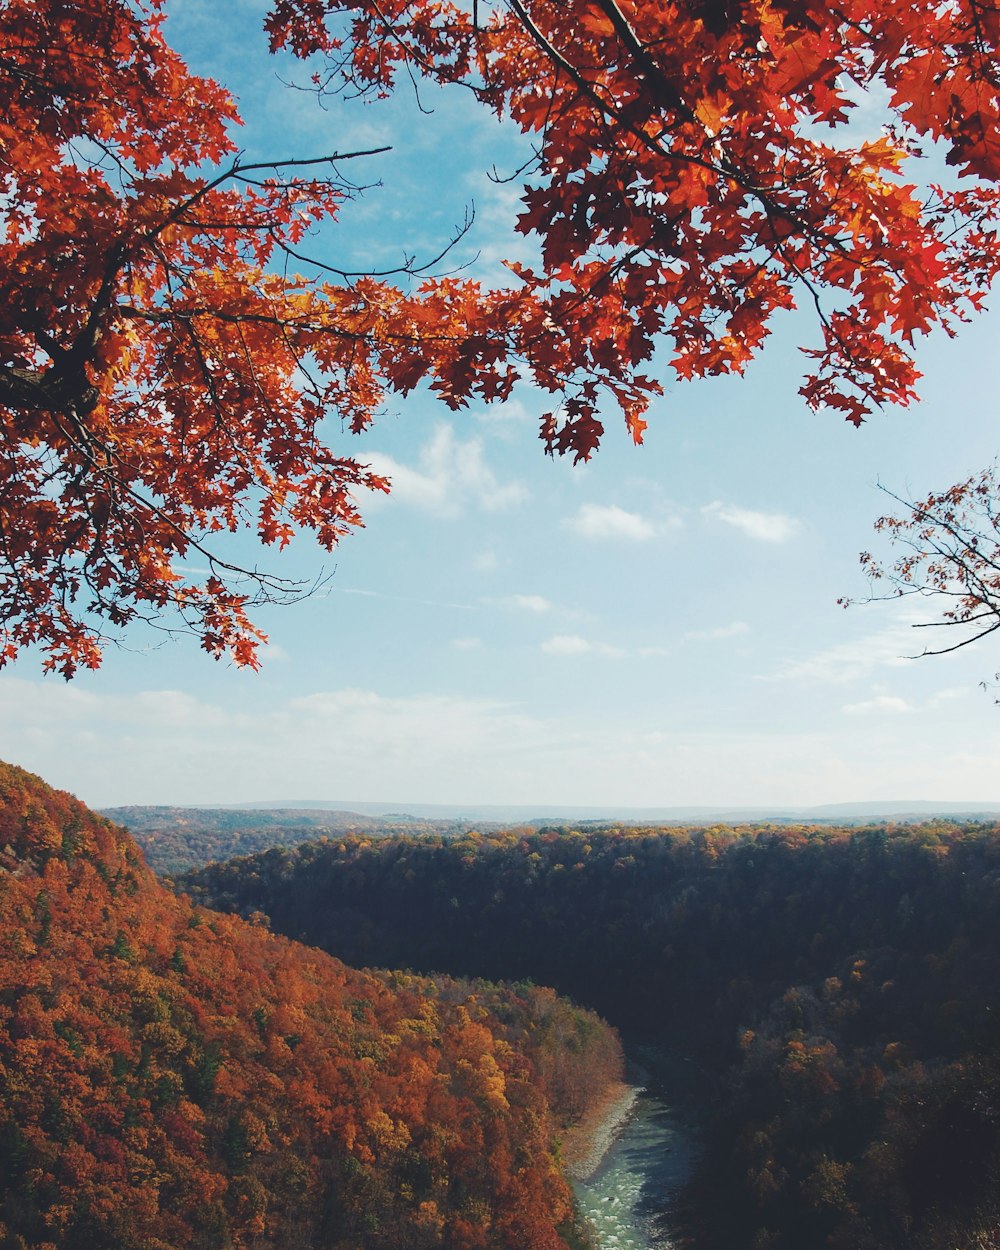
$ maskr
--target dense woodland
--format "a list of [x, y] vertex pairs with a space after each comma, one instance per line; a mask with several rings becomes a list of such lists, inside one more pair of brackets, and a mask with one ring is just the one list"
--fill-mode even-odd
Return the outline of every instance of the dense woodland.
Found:
[[1000, 826], [938, 822], [912, 827], [526, 831], [460, 838], [329, 841], [268, 852], [191, 874], [179, 884], [218, 907], [266, 913], [275, 929], [333, 951], [349, 963], [543, 982], [603, 1013], [616, 1024], [696, 1056], [715, 1089], [705, 1112], [705, 1157], [680, 1212], [699, 1249], [754, 1250], [983, 1250], [1000, 1244]]
[[578, 1238], [558, 1147], [562, 1133], [621, 1071], [621, 1045], [595, 1011], [634, 1034], [696, 1058], [705, 1081], [702, 1163], [677, 1212], [679, 1238], [703, 1250], [988, 1250], [1000, 1244], [1000, 826], [938, 822], [915, 827], [521, 831], [482, 835], [328, 839], [212, 865], [175, 882], [188, 896], [158, 883], [127, 833], [18, 769], [0, 766], [0, 1242], [4, 1250], [328, 1247], [332, 1250], [560, 1250]]
[[363, 973], [236, 917], [219, 915], [175, 896], [155, 879], [129, 835], [26, 772], [0, 764], [0, 1245], [5, 1250], [240, 1250], [440, 1250], [562, 1250], [574, 1236], [570, 1191], [559, 1166], [559, 1136], [622, 1070], [619, 1039], [598, 1017], [532, 985], [510, 988], [402, 973]]

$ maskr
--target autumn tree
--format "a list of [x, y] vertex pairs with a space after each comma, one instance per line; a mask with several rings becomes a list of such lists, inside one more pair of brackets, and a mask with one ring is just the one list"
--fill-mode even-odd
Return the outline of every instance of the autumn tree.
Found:
[[942, 655], [972, 644], [1000, 630], [1000, 486], [996, 462], [966, 480], [916, 501], [888, 492], [899, 514], [885, 514], [876, 521], [876, 530], [888, 537], [899, 553], [893, 562], [884, 562], [868, 551], [861, 554], [861, 562], [872, 583], [872, 599], [887, 599], [917, 596], [940, 607], [939, 619], [913, 622], [915, 628], [929, 631], [922, 655]]
[[[605, 408], [617, 406], [637, 443], [666, 368], [681, 378], [741, 371], [766, 342], [775, 314], [803, 303], [819, 321], [802, 396], [858, 425], [875, 408], [915, 397], [914, 337], [956, 324], [978, 308], [998, 269], [998, 11], [978, 1], [822, 5], [815, 0], [634, 4], [608, 0], [514, 0], [465, 8], [445, 0], [277, 0], [266, 22], [271, 46], [314, 58], [316, 90], [384, 95], [421, 76], [462, 89], [529, 137], [522, 212], [512, 227], [538, 243], [536, 264], [509, 263], [510, 284], [493, 290], [466, 277], [358, 276], [308, 258], [310, 228], [333, 219], [351, 187], [342, 170], [362, 152], [276, 153], [274, 165], [245, 164], [231, 138], [237, 110], [222, 87], [191, 75], [163, 39], [161, 2], [12, 0], [0, 14], [0, 191], [5, 226], [0, 244], [0, 612], [3, 660], [36, 643], [63, 674], [99, 664], [101, 645], [137, 618], [187, 622], [210, 653], [256, 664], [252, 601], [297, 588], [223, 559], [211, 536], [246, 527], [279, 548], [306, 528], [328, 549], [360, 521], [355, 492], [387, 484], [322, 441], [319, 424], [331, 412], [355, 432], [371, 423], [387, 395], [427, 384], [449, 406], [506, 399], [521, 377], [552, 398], [540, 432], [547, 451], [586, 459], [599, 444]], [[865, 91], [886, 96], [886, 129], [861, 141], [845, 128]], [[909, 172], [922, 147], [941, 150], [964, 184], [927, 185]]]

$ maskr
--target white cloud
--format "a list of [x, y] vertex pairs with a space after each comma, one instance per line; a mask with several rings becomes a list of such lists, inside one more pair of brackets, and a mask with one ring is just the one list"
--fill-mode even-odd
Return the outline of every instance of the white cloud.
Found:
[[172, 689], [148, 690], [126, 695], [110, 695], [96, 694], [79, 684], [57, 685], [51, 681], [30, 682], [17, 678], [0, 679], [0, 723], [25, 725], [48, 734], [58, 731], [64, 723], [72, 732], [79, 732], [79, 727], [99, 721], [111, 723], [124, 731], [142, 730], [151, 725], [164, 730], [218, 728], [237, 718], [219, 706], [208, 704], [194, 694]]
[[593, 642], [576, 635], [555, 635], [540, 645], [542, 650], [547, 654], [562, 656], [576, 656], [591, 654], [618, 659], [626, 655], [625, 650], [598, 642]]
[[592, 644], [581, 637], [574, 635], [555, 635], [542, 644], [542, 649], [546, 654], [561, 655], [580, 655], [590, 653], [593, 649]]
[[903, 668], [915, 663], [920, 647], [912, 626], [930, 618], [928, 608], [910, 599], [896, 607], [894, 618], [883, 629], [816, 652], [803, 658], [789, 661], [775, 673], [757, 676], [757, 680], [786, 680], [831, 683], [841, 683], [868, 677], [881, 668]]
[[260, 645], [259, 652], [259, 656], [262, 664], [266, 665], [273, 662], [287, 662], [290, 658], [288, 651], [279, 644], [269, 641]]
[[455, 649], [468, 651], [479, 649], [483, 646], [481, 638], [474, 636], [456, 638], [452, 640], [452, 645]]
[[333, 689], [286, 701], [252, 695], [253, 680], [240, 684], [249, 696], [237, 711], [176, 691], [149, 691], [136, 695], [107, 695], [52, 681], [29, 681], [0, 676], [0, 757], [16, 762], [94, 804], [278, 802], [291, 799], [378, 800], [394, 811], [404, 802], [605, 804], [609, 806], [774, 804], [830, 802], [850, 798], [901, 798], [995, 802], [996, 759], [1000, 757], [1000, 734], [990, 700], [980, 699], [976, 731], [956, 750], [954, 725], [941, 717], [897, 716], [891, 738], [879, 717], [856, 717], [849, 735], [818, 731], [808, 724], [789, 731], [693, 725], [665, 699], [643, 712], [612, 701], [599, 718], [527, 710], [508, 700], [430, 693], [389, 696], [369, 689]]
[[855, 703], [845, 705], [842, 709], [845, 713], [852, 715], [869, 715], [885, 713], [897, 714], [910, 712], [914, 709], [906, 700], [895, 696], [879, 695], [870, 699]]
[[478, 420], [491, 425], [502, 423], [525, 423], [536, 419], [519, 398], [511, 398], [504, 401], [491, 404], [475, 414]]
[[0, 757], [38, 772], [53, 785], [69, 789], [93, 804], [274, 801], [296, 798], [433, 800], [450, 789], [454, 778], [475, 777], [466, 797], [474, 798], [493, 767], [515, 781], [523, 764], [552, 740], [552, 727], [503, 700], [433, 693], [391, 697], [368, 689], [333, 689], [278, 702], [247, 702], [242, 710], [226, 709], [179, 691], [148, 691], [128, 696], [100, 695], [63, 685], [4, 678], [0, 679]]
[[657, 527], [649, 520], [637, 513], [627, 511], [615, 505], [602, 505], [587, 503], [582, 505], [576, 515], [563, 520], [561, 527], [587, 539], [625, 539], [633, 541], [647, 541], [656, 535]]
[[541, 644], [541, 650], [547, 654], [561, 656], [575, 656], [592, 655], [615, 659], [622, 659], [630, 656], [645, 659], [662, 657], [671, 654], [670, 649], [662, 646], [654, 645], [644, 646], [631, 650], [598, 641], [587, 639], [579, 635], [559, 634], [551, 637]]
[[413, 596], [394, 595], [368, 589], [334, 586], [329, 593], [335, 593], [400, 603], [406, 603], [429, 607], [455, 609], [466, 611], [476, 611], [476, 605], [457, 601], [426, 599]]
[[699, 630], [689, 631], [683, 635], [685, 640], [722, 640], [744, 635], [750, 631], [750, 626], [744, 621], [735, 621], [728, 625]]
[[701, 509], [702, 515], [721, 521], [740, 530], [749, 537], [759, 541], [774, 543], [782, 543], [787, 541], [801, 528], [798, 520], [785, 514], [760, 512], [725, 504], [720, 501], [714, 501]]
[[939, 691], [928, 700], [928, 707], [935, 707], [961, 699], [967, 698], [971, 692], [969, 686], [956, 686], [945, 688]]
[[476, 555], [473, 560], [472, 565], [475, 571], [483, 573], [489, 573], [495, 571], [499, 566], [499, 560], [495, 552], [491, 550], [484, 550]]
[[514, 594], [503, 600], [504, 605], [513, 608], [539, 614], [543, 614], [552, 610], [554, 605], [547, 599], [539, 595]]
[[471, 506], [491, 513], [512, 506], [526, 499], [527, 490], [521, 482], [500, 482], [487, 464], [481, 438], [459, 440], [450, 424], [440, 423], [420, 453], [417, 467], [406, 466], [387, 454], [369, 451], [363, 457], [373, 471], [391, 479], [391, 499], [442, 517], [456, 517]]

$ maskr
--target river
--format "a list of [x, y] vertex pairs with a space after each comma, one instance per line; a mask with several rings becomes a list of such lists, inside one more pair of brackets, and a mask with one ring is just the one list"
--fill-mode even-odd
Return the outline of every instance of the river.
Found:
[[639, 1093], [630, 1113], [595, 1172], [586, 1179], [573, 1181], [579, 1211], [593, 1232], [600, 1250], [669, 1250], [672, 1244], [667, 1229], [671, 1198], [690, 1176], [696, 1155], [694, 1136], [679, 1114], [666, 1103], [654, 1084]]

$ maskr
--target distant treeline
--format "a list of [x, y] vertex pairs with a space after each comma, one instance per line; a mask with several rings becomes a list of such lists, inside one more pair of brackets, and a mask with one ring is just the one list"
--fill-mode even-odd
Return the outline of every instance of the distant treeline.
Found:
[[394, 816], [367, 816], [349, 811], [292, 808], [266, 809], [195, 808], [171, 806], [129, 806], [106, 809], [100, 814], [127, 828], [143, 851], [150, 866], [160, 875], [177, 874], [213, 861], [251, 854], [277, 846], [297, 846], [307, 839], [353, 836], [430, 835], [449, 837], [466, 833], [474, 826], [468, 821], [422, 819], [401, 814]]
[[180, 886], [220, 909], [266, 913], [275, 929], [335, 953], [349, 963], [542, 982], [598, 1010], [620, 1026], [653, 1034], [695, 1055], [716, 1077], [705, 1159], [685, 1207], [700, 1247], [866, 1250], [983, 1250], [1000, 1245], [1000, 826], [938, 822], [912, 827], [553, 831], [374, 841], [358, 838], [278, 849], [191, 874]]

